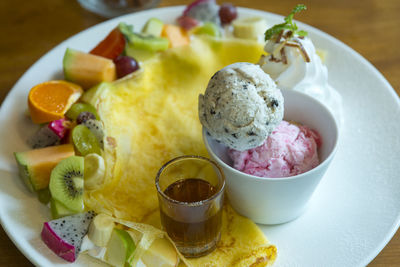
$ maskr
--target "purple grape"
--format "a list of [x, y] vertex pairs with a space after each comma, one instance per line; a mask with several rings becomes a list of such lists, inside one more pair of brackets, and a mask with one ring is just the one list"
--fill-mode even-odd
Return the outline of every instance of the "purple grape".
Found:
[[139, 65], [137, 61], [133, 58], [128, 56], [123, 56], [121, 55], [114, 59], [115, 66], [116, 64], [116, 69], [118, 78], [121, 78], [139, 69]]
[[228, 24], [232, 22], [233, 20], [237, 18], [237, 10], [235, 6], [234, 6], [230, 3], [223, 3], [220, 8], [219, 13], [220, 19], [222, 24]]
[[76, 120], [77, 124], [81, 124], [86, 121], [91, 119], [95, 120], [96, 118], [96, 117], [93, 113], [86, 111], [81, 112], [77, 117]]

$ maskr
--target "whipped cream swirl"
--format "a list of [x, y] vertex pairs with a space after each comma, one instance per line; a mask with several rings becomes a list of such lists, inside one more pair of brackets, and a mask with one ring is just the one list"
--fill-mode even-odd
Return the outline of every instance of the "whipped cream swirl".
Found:
[[261, 57], [259, 64], [264, 71], [271, 76], [277, 84], [278, 88], [285, 89], [291, 89], [303, 92], [317, 99], [327, 106], [333, 113], [339, 125], [343, 123], [342, 107], [340, 94], [332, 87], [328, 83], [328, 72], [326, 67], [322, 63], [321, 58], [317, 55], [316, 50], [312, 42], [309, 38], [298, 37], [294, 36], [289, 38], [285, 38], [285, 34], [282, 34], [276, 38], [268, 40], [264, 49], [270, 55]]

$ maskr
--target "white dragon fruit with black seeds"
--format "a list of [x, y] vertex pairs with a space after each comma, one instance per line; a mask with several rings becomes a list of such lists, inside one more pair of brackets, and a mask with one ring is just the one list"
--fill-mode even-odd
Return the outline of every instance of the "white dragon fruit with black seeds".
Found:
[[38, 148], [42, 148], [59, 144], [59, 143], [61, 139], [53, 130], [48, 127], [48, 125], [45, 125], [40, 128], [35, 134], [30, 137], [27, 141], [30, 146], [35, 149]]
[[84, 125], [94, 134], [99, 142], [101, 148], [103, 149], [104, 147], [104, 143], [103, 138], [104, 140], [104, 134], [103, 125], [101, 121], [92, 119], [90, 119], [83, 122], [81, 123]]
[[215, 0], [198, 0], [189, 5], [188, 5], [183, 14], [184, 16], [188, 16], [195, 19], [199, 21], [208, 22], [212, 22], [218, 25], [220, 25], [221, 24], [219, 14], [219, 8], [221, 8], [217, 5]]
[[88, 212], [72, 215], [48, 222], [45, 222], [42, 231], [41, 235], [42, 239], [47, 246], [56, 254], [60, 257], [70, 262], [74, 262], [77, 258], [81, 247], [82, 241], [84, 237], [87, 233], [89, 226], [95, 214], [92, 210]]

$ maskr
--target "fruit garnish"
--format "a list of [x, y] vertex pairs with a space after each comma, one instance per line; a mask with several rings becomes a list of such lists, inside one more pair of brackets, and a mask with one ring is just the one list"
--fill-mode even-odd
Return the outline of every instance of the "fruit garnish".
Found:
[[18, 152], [14, 153], [18, 165], [19, 171], [19, 175], [20, 177], [31, 191], [38, 191], [47, 188], [49, 185], [50, 176], [53, 169], [60, 161], [64, 159], [74, 155], [74, 150], [73, 146], [69, 144], [54, 146], [22, 152]]
[[113, 218], [111, 216], [101, 213], [103, 214], [99, 214], [93, 218], [92, 222], [89, 227], [88, 234], [88, 238], [97, 246], [102, 247], [106, 247], [106, 246], [109, 241], [115, 225]]
[[59, 144], [61, 139], [53, 130], [49, 128], [49, 125], [44, 125], [32, 135], [29, 137], [27, 141], [28, 145], [35, 149], [47, 147], [57, 145]]
[[103, 157], [97, 154], [93, 153], [85, 156], [84, 161], [84, 188], [89, 190], [93, 190], [102, 187], [104, 182], [105, 172], [105, 165]]
[[44, 123], [63, 118], [65, 113], [71, 106], [75, 102], [79, 99], [83, 92], [82, 88], [76, 84], [64, 81], [48, 81], [34, 86], [30, 91], [28, 98], [28, 105], [31, 118], [34, 123]]
[[133, 25], [130, 25], [123, 22], [121, 22], [120, 24], [119, 22], [118, 28], [122, 34], [123, 34], [125, 38], [128, 38], [129, 35], [135, 32], [134, 31]]
[[223, 3], [220, 7], [219, 11], [219, 15], [221, 22], [221, 24], [228, 24], [232, 22], [233, 20], [237, 18], [237, 8], [230, 3]]
[[65, 79], [72, 82], [76, 83], [80, 85], [86, 89], [96, 85], [102, 82], [110, 82], [116, 80], [116, 72], [115, 65], [112, 60], [107, 58], [95, 55], [82, 52], [68, 48], [67, 47], [63, 60], [63, 67]]
[[155, 266], [172, 267], [177, 266], [179, 261], [179, 257], [174, 247], [171, 242], [170, 242], [165, 238], [157, 238], [145, 252], [141, 258], [141, 259], [146, 266]]
[[199, 21], [205, 22], [207, 21], [212, 22], [218, 25], [220, 24], [219, 11], [219, 6], [217, 5], [215, 0], [197, 0], [187, 6], [183, 13], [184, 16], [187, 16], [195, 19]]
[[46, 204], [50, 202], [51, 196], [50, 192], [48, 187], [45, 188], [37, 191], [38, 199], [41, 203]]
[[54, 132], [60, 139], [63, 139], [70, 128], [71, 122], [67, 120], [64, 118], [61, 119], [53, 121], [48, 124], [48, 128]]
[[169, 41], [169, 47], [177, 47], [187, 45], [191, 42], [188, 35], [186, 31], [181, 27], [175, 25], [169, 24], [165, 24], [162, 31], [161, 36], [167, 38]]
[[198, 21], [195, 19], [188, 16], [185, 16], [183, 15], [178, 18], [177, 19], [178, 24], [187, 31], [188, 31], [195, 27], [199, 25], [199, 21]]
[[41, 237], [44, 242], [55, 254], [64, 259], [70, 262], [74, 262], [77, 258], [81, 247], [82, 241], [88, 230], [89, 225], [94, 217], [94, 213], [91, 211], [84, 213], [76, 214], [71, 216], [65, 217], [59, 219], [44, 223], [43, 228], [41, 233]]
[[146, 36], [139, 34], [135, 33], [131, 33], [128, 37], [129, 40], [128, 45], [135, 49], [144, 50], [152, 52], [164, 51], [164, 50], [168, 49], [169, 45], [169, 40], [165, 38], [161, 37], [150, 36]]
[[104, 133], [103, 124], [101, 121], [92, 119], [88, 119], [90, 120], [85, 120], [82, 124], [86, 126], [94, 135], [97, 139], [99, 143], [101, 148], [103, 148], [104, 142], [103, 143]]
[[116, 64], [117, 77], [120, 78], [121, 78], [139, 69], [139, 65], [137, 61], [133, 58], [129, 56], [123, 56], [121, 55], [114, 59], [115, 66]]
[[267, 41], [272, 38], [279, 35], [280, 34], [285, 30], [291, 31], [292, 35], [305, 36], [308, 34], [307, 32], [302, 30], [298, 30], [298, 28], [295, 22], [293, 22], [293, 18], [295, 14], [302, 11], [307, 9], [306, 5], [301, 4], [297, 4], [293, 9], [289, 15], [284, 18], [285, 22], [280, 24], [277, 24], [272, 27], [265, 32], [265, 41]]
[[72, 215], [76, 213], [76, 212], [69, 209], [58, 201], [53, 198], [51, 198], [50, 203], [50, 212], [51, 210], [52, 219], [57, 219], [63, 217]]
[[194, 34], [204, 34], [209, 35], [215, 37], [220, 37], [221, 35], [220, 28], [215, 24], [211, 22], [205, 22], [203, 25], [196, 28], [193, 31]]
[[91, 153], [94, 153], [101, 154], [101, 151], [99, 142], [95, 135], [84, 125], [77, 125], [72, 131], [72, 139], [76, 149], [79, 153], [80, 155], [85, 156]]
[[90, 119], [94, 119], [95, 121], [96, 117], [93, 113], [92, 113], [88, 111], [84, 111], [80, 113], [76, 119], [76, 123], [79, 124], [81, 124]]
[[267, 28], [267, 23], [264, 18], [258, 17], [249, 17], [247, 18], [243, 18], [234, 20], [232, 23], [234, 29], [233, 30], [234, 36], [239, 38], [256, 40], [264, 33], [266, 26]]
[[92, 54], [104, 57], [110, 59], [114, 59], [121, 54], [124, 50], [126, 41], [124, 36], [121, 32], [118, 27], [114, 29], [113, 29], [105, 39], [100, 42], [97, 46], [90, 51], [90, 54]]
[[122, 229], [114, 228], [111, 235], [109, 242], [108, 241], [105, 257], [106, 262], [113, 266], [120, 267], [124, 267], [126, 263], [129, 258], [134, 252], [136, 248], [135, 244], [132, 238], [128, 232]]
[[141, 50], [145, 51], [152, 52], [162, 51], [168, 49], [169, 43], [168, 39], [152, 35], [135, 33], [133, 30], [133, 26], [125, 23], [120, 23], [118, 27], [124, 35], [128, 42], [125, 48], [125, 55], [133, 56], [126, 51], [128, 50]]
[[77, 156], [72, 156], [59, 162], [56, 166], [51, 173], [49, 187], [51, 194], [52, 198], [58, 201], [66, 207], [72, 211], [77, 212], [82, 212], [84, 207], [83, 202], [83, 198], [84, 182], [83, 178], [84, 166], [84, 158]]
[[91, 105], [87, 103], [76, 103], [71, 106], [71, 108], [66, 112], [65, 116], [72, 120], [76, 120], [78, 116], [81, 112], [87, 111], [95, 115], [96, 119], [99, 119], [99, 117], [97, 113], [97, 110]]
[[160, 36], [163, 28], [164, 23], [160, 20], [156, 18], [150, 18], [143, 27], [142, 32], [145, 35], [150, 35], [158, 37]]

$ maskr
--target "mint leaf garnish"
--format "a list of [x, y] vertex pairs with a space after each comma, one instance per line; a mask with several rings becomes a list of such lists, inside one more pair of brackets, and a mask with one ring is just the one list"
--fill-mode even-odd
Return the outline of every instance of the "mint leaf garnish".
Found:
[[308, 34], [307, 32], [302, 30], [298, 30], [297, 24], [293, 22], [293, 18], [295, 14], [302, 11], [302, 10], [306, 10], [308, 8], [303, 4], [297, 4], [293, 9], [289, 15], [284, 18], [285, 22], [280, 24], [277, 24], [272, 27], [265, 32], [265, 41], [269, 40], [270, 39], [274, 36], [279, 34], [283, 30], [288, 30], [293, 32], [293, 34], [296, 34], [300, 36], [305, 36]]

